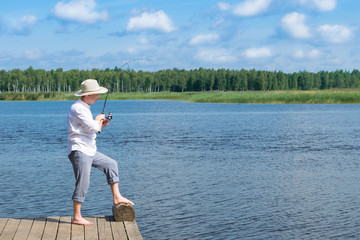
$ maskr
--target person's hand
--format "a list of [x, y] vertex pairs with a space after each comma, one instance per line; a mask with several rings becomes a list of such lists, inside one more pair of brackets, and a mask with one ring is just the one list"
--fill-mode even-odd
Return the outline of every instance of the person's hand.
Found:
[[102, 127], [104, 127], [110, 124], [108, 123], [111, 122], [107, 119], [105, 119], [102, 124]]
[[105, 115], [104, 114], [100, 114], [96, 116], [95, 120], [100, 122], [102, 121], [100, 120], [105, 121]]

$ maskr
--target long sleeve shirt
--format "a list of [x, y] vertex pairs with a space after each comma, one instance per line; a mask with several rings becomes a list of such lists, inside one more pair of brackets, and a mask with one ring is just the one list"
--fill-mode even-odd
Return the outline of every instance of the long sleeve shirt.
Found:
[[90, 109], [90, 105], [84, 102], [79, 99], [72, 105], [68, 114], [67, 123], [68, 121], [68, 144], [67, 153], [68, 155], [73, 151], [77, 150], [82, 152], [87, 155], [94, 156], [97, 150], [96, 145], [96, 133], [99, 129], [99, 121], [94, 120]]

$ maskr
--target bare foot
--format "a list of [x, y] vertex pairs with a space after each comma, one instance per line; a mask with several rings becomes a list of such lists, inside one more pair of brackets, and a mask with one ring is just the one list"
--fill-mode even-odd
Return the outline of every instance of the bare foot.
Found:
[[88, 221], [85, 219], [81, 217], [80, 219], [74, 219], [73, 217], [72, 223], [74, 224], [88, 226], [93, 225], [93, 223]]
[[121, 196], [119, 197], [114, 198], [114, 202], [113, 200], [114, 205], [117, 205], [122, 203], [123, 204], [128, 204], [132, 206], [134, 205], [134, 203], [126, 198], [125, 198]]

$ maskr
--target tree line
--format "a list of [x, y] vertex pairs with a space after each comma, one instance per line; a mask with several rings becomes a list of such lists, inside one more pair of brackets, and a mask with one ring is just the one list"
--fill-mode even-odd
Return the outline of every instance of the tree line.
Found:
[[169, 69], [152, 72], [144, 71], [124, 70], [117, 67], [113, 69], [108, 68], [104, 69], [81, 70], [75, 69], [65, 71], [61, 68], [48, 71], [30, 67], [25, 70], [15, 69], [7, 71], [2, 69], [0, 72], [0, 92], [46, 92], [55, 91], [62, 92], [79, 90], [81, 82], [86, 79], [94, 79], [98, 80], [99, 84], [106, 87], [110, 87], [112, 92], [150, 92], [171, 91], [175, 92], [194, 91], [211, 91], [215, 90], [224, 91], [245, 91], [300, 90], [319, 90], [337, 88], [360, 88], [360, 74], [359, 70], [347, 71], [342, 70], [330, 71], [322, 71], [315, 73], [304, 71], [289, 73], [278, 71], [249, 70], [209, 69], [200, 68], [191, 70], [177, 69]]

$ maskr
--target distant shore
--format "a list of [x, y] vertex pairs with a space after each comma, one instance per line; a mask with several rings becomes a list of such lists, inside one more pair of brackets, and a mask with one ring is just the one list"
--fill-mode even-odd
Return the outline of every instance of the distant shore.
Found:
[[[144, 93], [140, 92], [136, 93], [110, 93], [108, 99], [109, 100], [176, 100], [192, 102], [221, 103], [263, 103], [282, 104], [286, 103], [301, 104], [339, 104], [360, 103], [360, 89], [354, 90], [329, 90], [307, 91], [241, 91], [237, 92], [221, 91], [195, 92], [160, 92]], [[79, 97], [74, 96], [74, 92], [28, 92], [24, 93], [20, 92], [2, 92], [0, 95], [0, 101], [52, 101], [75, 100]], [[101, 95], [101, 99], [105, 99], [105, 94]]]

